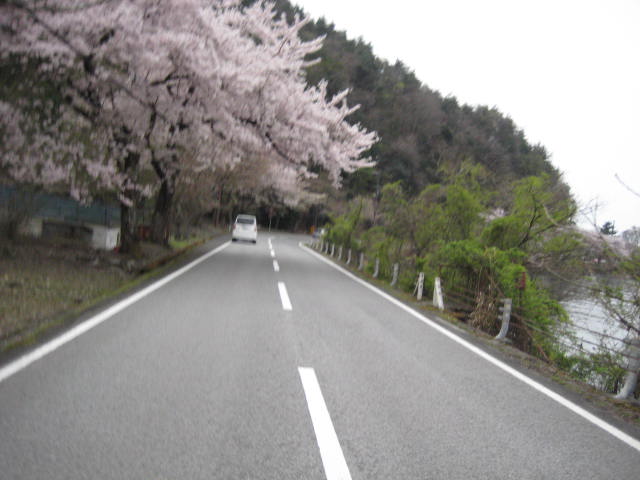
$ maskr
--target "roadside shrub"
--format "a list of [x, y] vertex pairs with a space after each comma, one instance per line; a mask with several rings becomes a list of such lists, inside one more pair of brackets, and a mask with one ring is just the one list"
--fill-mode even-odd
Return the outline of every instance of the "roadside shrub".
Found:
[[345, 248], [360, 249], [360, 242], [356, 239], [355, 234], [360, 224], [362, 208], [362, 202], [357, 202], [346, 214], [338, 216], [331, 217], [331, 224], [326, 235], [326, 240], [339, 246], [343, 246]]
[[566, 355], [562, 362], [555, 356], [555, 363], [561, 368], [569, 373], [575, 378], [591, 385], [604, 392], [612, 394], [618, 393], [624, 383], [626, 372], [623, 368], [618, 365], [622, 362], [618, 355], [615, 355], [610, 352], [600, 352], [588, 356], [584, 355], [579, 355], [572, 356]]
[[[486, 247], [476, 240], [464, 240], [446, 244], [432, 260], [442, 265], [442, 274], [445, 292], [449, 289], [467, 292], [473, 299], [469, 317], [473, 325], [493, 334], [498, 327], [498, 307], [502, 298], [511, 298], [513, 303], [514, 328], [510, 331], [510, 336], [517, 345], [527, 351], [546, 357], [557, 348], [554, 335], [554, 327], [559, 323], [568, 321], [568, 316], [560, 304], [550, 298], [549, 294], [529, 277], [524, 264], [525, 254], [517, 249], [502, 250], [496, 247]], [[526, 288], [520, 290], [519, 285], [524, 276]]]

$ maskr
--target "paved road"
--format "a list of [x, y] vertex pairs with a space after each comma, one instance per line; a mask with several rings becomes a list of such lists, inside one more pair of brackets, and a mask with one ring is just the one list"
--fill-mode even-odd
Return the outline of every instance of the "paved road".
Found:
[[640, 451], [479, 356], [299, 247], [300, 236], [262, 234], [257, 244], [230, 244], [152, 291], [143, 291], [129, 306], [115, 306], [110, 315], [91, 320], [92, 328], [66, 343], [60, 341], [41, 360], [6, 365], [0, 374], [0, 477], [4, 479], [399, 479], [583, 479], [638, 478]]

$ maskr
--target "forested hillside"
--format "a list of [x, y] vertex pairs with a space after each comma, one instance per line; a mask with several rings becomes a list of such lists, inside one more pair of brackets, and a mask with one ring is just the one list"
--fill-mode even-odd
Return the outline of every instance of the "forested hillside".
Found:
[[[308, 38], [326, 35], [323, 47], [316, 55], [322, 61], [308, 70], [308, 83], [315, 84], [326, 78], [331, 94], [350, 88], [349, 104], [360, 104], [360, 109], [351, 117], [352, 121], [360, 122], [369, 129], [377, 131], [380, 139], [370, 153], [376, 164], [375, 169], [361, 171], [345, 179], [345, 191], [350, 197], [359, 194], [373, 193], [386, 183], [400, 181], [409, 194], [417, 194], [427, 185], [444, 182], [458, 171], [464, 162], [476, 163], [486, 168], [488, 174], [482, 181], [485, 188], [503, 193], [492, 197], [492, 203], [497, 207], [508, 207], [509, 186], [515, 180], [529, 176], [546, 174], [568, 196], [568, 188], [563, 184], [558, 170], [550, 163], [547, 151], [540, 145], [531, 145], [513, 120], [496, 109], [484, 106], [474, 107], [459, 104], [455, 97], [444, 97], [421, 82], [408, 67], [400, 62], [392, 64], [376, 57], [366, 39], [349, 40], [344, 32], [336, 31], [333, 25], [322, 19], [307, 25], [301, 34]], [[278, 1], [278, 7], [289, 15], [302, 12], [286, 0]]]
[[[499, 329], [498, 308], [505, 297], [513, 300], [512, 327], [508, 335], [513, 344], [612, 394], [622, 389], [626, 353], [608, 347], [603, 339], [586, 350], [580, 335], [570, 340], [560, 332], [572, 323], [564, 309], [543, 286], [540, 273], [566, 281], [590, 271], [588, 244], [574, 226], [576, 203], [543, 145], [532, 145], [513, 120], [494, 107], [461, 105], [454, 97], [444, 97], [421, 82], [408, 67], [400, 62], [391, 64], [376, 57], [366, 39], [350, 40], [324, 19], [307, 24], [302, 34], [309, 37], [326, 36], [317, 64], [308, 69], [307, 78], [312, 85], [327, 79], [330, 93], [350, 88], [349, 103], [361, 105], [351, 119], [378, 133], [379, 140], [369, 152], [376, 165], [344, 176], [343, 190], [327, 195], [328, 232], [322, 244], [364, 259], [363, 268], [373, 277], [414, 293], [421, 272], [428, 292], [432, 292], [436, 276], [441, 280], [448, 308], [471, 326], [495, 336]], [[591, 291], [611, 317], [637, 336], [637, 287], [623, 292], [606, 287]], [[638, 258], [622, 260], [598, 242], [609, 269], [622, 264], [619, 275], [637, 283]], [[285, 0], [277, 3], [289, 16], [298, 11]], [[629, 396], [637, 382], [628, 376], [623, 396]]]
[[[377, 133], [379, 139], [369, 152], [375, 166], [344, 175], [343, 190], [334, 192], [324, 186], [325, 204], [317, 205], [313, 219], [329, 228], [322, 241], [340, 252], [355, 252], [364, 259], [363, 269], [377, 279], [392, 283], [407, 292], [414, 291], [419, 273], [423, 273], [427, 291], [432, 291], [436, 277], [441, 278], [448, 304], [468, 324], [495, 336], [500, 299], [513, 299], [514, 318], [509, 340], [524, 350], [559, 365], [584, 379], [594, 375], [594, 365], [558, 342], [557, 329], [568, 321], [567, 313], [538, 282], [536, 272], [552, 272], [567, 276], [584, 269], [583, 243], [573, 227], [576, 204], [558, 169], [553, 166], [543, 145], [532, 145], [513, 120], [494, 107], [461, 105], [454, 97], [444, 97], [421, 82], [409, 68], [400, 62], [392, 64], [376, 57], [365, 39], [350, 40], [323, 19], [307, 24], [301, 34], [309, 38], [325, 35], [323, 48], [312, 57], [321, 59], [307, 71], [307, 79], [312, 85], [327, 80], [330, 94], [350, 88], [349, 103], [361, 105], [350, 119]], [[285, 0], [277, 5], [292, 18], [302, 12]], [[603, 374], [604, 384], [620, 372], [614, 369]]]

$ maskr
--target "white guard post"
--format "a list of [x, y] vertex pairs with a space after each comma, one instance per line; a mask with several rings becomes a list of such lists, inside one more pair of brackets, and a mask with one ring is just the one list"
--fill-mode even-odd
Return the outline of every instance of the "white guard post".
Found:
[[392, 277], [391, 286], [395, 286], [397, 284], [399, 271], [399, 264], [397, 263], [396, 262], [393, 266], [393, 272]]
[[417, 300], [421, 300], [423, 295], [424, 281], [424, 272], [420, 272], [419, 275], [418, 279], [417, 292]]
[[440, 277], [436, 277], [435, 280], [434, 290], [433, 297], [433, 305], [437, 307], [439, 310], [444, 311], [444, 303]]
[[506, 298], [502, 300], [504, 305], [499, 308], [499, 310], [501, 313], [501, 328], [498, 334], [494, 339], [503, 341], [506, 340], [506, 336], [508, 332], [512, 307], [512, 299]]

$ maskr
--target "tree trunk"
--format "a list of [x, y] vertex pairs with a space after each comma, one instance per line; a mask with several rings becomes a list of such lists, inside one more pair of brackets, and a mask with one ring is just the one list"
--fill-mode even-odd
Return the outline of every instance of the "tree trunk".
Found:
[[[150, 236], [152, 242], [168, 246], [170, 237], [172, 208], [175, 191], [175, 186], [179, 173], [178, 169], [173, 170], [163, 166], [160, 162], [153, 158], [151, 162], [155, 172], [160, 180], [160, 189], [156, 201], [152, 218], [152, 222]], [[171, 157], [171, 163], [176, 166], [179, 160], [174, 153]]]
[[165, 178], [162, 182], [156, 201], [152, 218], [151, 235], [151, 241], [158, 244], [169, 245], [169, 240], [171, 221], [172, 206], [174, 194], [174, 189], [169, 185], [170, 181], [169, 178]]
[[625, 350], [626, 360], [626, 367], [627, 373], [625, 377], [625, 382], [621, 390], [616, 397], [617, 399], [624, 400], [632, 398], [638, 387], [638, 383], [640, 368], [640, 337], [637, 337], [630, 340]]
[[218, 205], [215, 222], [216, 227], [220, 227], [220, 217], [222, 209], [222, 204], [223, 190], [224, 186], [220, 185], [219, 189], [218, 198]]
[[129, 206], [122, 202], [120, 204], [120, 244], [119, 249], [120, 253], [131, 253], [135, 248], [137, 241], [137, 239], [134, 233], [133, 228], [135, 223], [134, 218], [134, 208]]
[[[120, 203], [120, 242], [119, 251], [122, 253], [133, 253], [138, 240], [134, 232], [135, 222], [135, 210], [136, 192], [125, 189], [122, 195], [127, 196], [132, 205], [128, 205], [122, 201]], [[140, 156], [137, 152], [128, 152], [121, 165], [123, 173], [129, 174], [137, 168]]]

